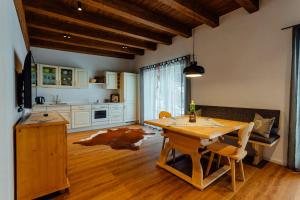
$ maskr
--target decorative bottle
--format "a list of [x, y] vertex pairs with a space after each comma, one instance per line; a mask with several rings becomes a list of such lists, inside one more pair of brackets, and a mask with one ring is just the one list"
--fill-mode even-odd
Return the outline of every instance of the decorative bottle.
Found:
[[190, 107], [189, 122], [194, 123], [196, 122], [196, 118], [195, 107], [195, 103], [192, 99], [190, 106]]

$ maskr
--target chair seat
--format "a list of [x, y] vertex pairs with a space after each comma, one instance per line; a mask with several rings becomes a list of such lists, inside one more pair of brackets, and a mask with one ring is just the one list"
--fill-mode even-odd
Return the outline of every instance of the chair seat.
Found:
[[238, 153], [238, 147], [233, 146], [228, 144], [222, 143], [218, 143], [219, 142], [209, 145], [207, 149], [212, 152], [218, 154], [222, 156], [229, 157], [233, 159], [238, 160], [242, 159], [247, 155], [247, 151], [244, 150], [242, 153]]

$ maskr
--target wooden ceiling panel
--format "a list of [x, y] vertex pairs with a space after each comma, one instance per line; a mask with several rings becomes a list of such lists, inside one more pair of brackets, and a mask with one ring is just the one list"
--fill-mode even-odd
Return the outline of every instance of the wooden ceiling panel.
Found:
[[221, 16], [228, 13], [241, 7], [235, 0], [198, 0], [197, 2], [205, 9], [217, 15], [217, 16]]
[[100, 11], [108, 13], [112, 15], [118, 16], [118, 20], [122, 19], [132, 21], [150, 27], [170, 33], [174, 35], [180, 35], [186, 37], [191, 37], [191, 30], [183, 24], [179, 22], [174, 22], [174, 20], [170, 20], [167, 15], [159, 15], [161, 14], [151, 12], [146, 9], [132, 3], [127, 2], [122, 0], [109, 0], [111, 1], [103, 0], [86, 0], [83, 2], [86, 6], [90, 6], [96, 8]]
[[162, 3], [174, 9], [178, 12], [188, 16], [191, 18], [192, 18], [198, 22], [199, 23], [203, 23], [208, 25], [212, 27], [215, 27], [219, 25], [219, 16], [218, 16], [204, 8], [201, 4], [195, 3], [193, 1], [179, 0], [158, 0]]
[[238, 4], [245, 8], [249, 13], [252, 13], [258, 11], [259, 7], [259, 0], [235, 0]]
[[[148, 26], [143, 23], [139, 23], [138, 21], [130, 19], [120, 16], [120, 13], [113, 12], [106, 6], [102, 8], [104, 4], [100, 2], [102, 2], [102, 0], [98, 1], [99, 0], [83, 0], [82, 3], [83, 12], [92, 13], [96, 15], [111, 19], [117, 21], [121, 24], [123, 23], [138, 27], [143, 29], [147, 31], [159, 33], [170, 37], [173, 37], [178, 34], [174, 34], [169, 31], [165, 31], [162, 29], [156, 28], [152, 26]], [[77, 0], [60, 0], [62, 1], [71, 8], [76, 9], [77, 4]], [[103, 2], [109, 5], [110, 5], [112, 1], [103, 0]], [[128, 1], [126, 1], [116, 0], [119, 2], [125, 2], [125, 6]], [[131, 4], [127, 3], [131, 6]]]
[[158, 0], [126, 0], [128, 1], [132, 4], [136, 4], [137, 5], [145, 8], [150, 11], [154, 13], [160, 13], [161, 15], [165, 15], [172, 19], [181, 23], [186, 24], [187, 27], [192, 28], [196, 26], [201, 25], [193, 19], [183, 14], [176, 11], [176, 10], [169, 6], [162, 3]]
[[[172, 43], [172, 37], [179, 35], [185, 37], [190, 37], [193, 28], [202, 24], [206, 24], [211, 27], [215, 27], [219, 25], [219, 17], [232, 11], [242, 7], [250, 13], [257, 11], [259, 8], [259, 0], [125, 0], [53, 0], [49, 1], [41, 0], [23, 0], [23, 6], [25, 9], [26, 21], [29, 31], [30, 40], [36, 46], [45, 47], [69, 51], [126, 58], [131, 59], [136, 55], [144, 55], [144, 49], [155, 50], [158, 43], [169, 45]], [[82, 11], [77, 10], [78, 2], [81, 2]], [[66, 34], [72, 36], [67, 40], [62, 36]]]
[[[53, 31], [45, 30], [33, 27], [30, 27], [29, 30], [30, 38], [36, 39], [40, 39], [48, 41], [58, 42], [64, 44], [68, 44], [85, 47], [105, 50], [109, 50], [118, 52], [142, 55], [144, 54], [144, 50], [142, 49], [135, 48], [122, 45], [112, 44], [113, 43], [104, 42], [92, 39], [89, 39], [82, 37], [70, 34], [60, 33]], [[65, 37], [65, 36], [69, 36], [70, 38]]]
[[34, 14], [36, 13], [26, 12], [27, 26], [56, 32], [64, 34], [68, 34], [95, 40], [113, 43], [114, 44], [126, 45], [127, 46], [145, 49], [154, 50], [156, 49], [156, 44], [151, 42], [140, 40], [133, 38], [124, 36], [120, 34], [111, 33], [106, 31], [100, 31], [85, 27], [77, 26], [73, 24], [68, 22], [55, 19], [42, 15]]
[[121, 58], [130, 59], [134, 59], [134, 55], [133, 54], [129, 54], [117, 52], [113, 51], [103, 50], [92, 48], [83, 47], [69, 44], [65, 44], [57, 42], [40, 39], [30, 38], [30, 44], [35, 47], [45, 48], [52, 49], [60, 50], [64, 51], [81, 53], [95, 55], [104, 56]]
[[33, 0], [25, 0], [25, 9], [32, 12], [42, 15], [51, 16], [51, 17], [63, 20], [71, 21], [81, 26], [86, 26], [92, 28], [108, 31], [136, 38], [168, 45], [172, 43], [172, 38], [158, 33], [152, 32], [136, 27], [131, 26], [125, 23], [120, 24], [116, 21], [112, 19], [107, 18], [104, 16], [99, 16], [92, 13], [81, 12], [77, 12], [77, 11], [67, 6], [58, 0], [53, 0], [49, 1], [39, 0], [31, 1]]

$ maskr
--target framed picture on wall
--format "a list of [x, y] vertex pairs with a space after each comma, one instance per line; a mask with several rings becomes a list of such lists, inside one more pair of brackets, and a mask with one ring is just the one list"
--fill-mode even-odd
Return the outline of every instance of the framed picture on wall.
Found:
[[119, 101], [119, 94], [111, 94], [111, 102], [118, 103]]

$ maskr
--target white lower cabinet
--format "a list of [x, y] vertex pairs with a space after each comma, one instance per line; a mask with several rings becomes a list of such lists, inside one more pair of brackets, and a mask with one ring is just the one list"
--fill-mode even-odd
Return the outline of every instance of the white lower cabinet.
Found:
[[112, 124], [116, 123], [120, 123], [124, 122], [124, 117], [123, 119], [124, 113], [124, 108], [123, 104], [113, 104], [109, 105], [109, 123]]
[[69, 123], [68, 125], [67, 123], [67, 129], [71, 129], [71, 122], [72, 124], [71, 116], [71, 112], [67, 112], [63, 111], [64, 112], [57, 112], [64, 117]]
[[72, 106], [72, 128], [78, 128], [91, 126], [91, 105], [86, 105], [82, 106]]
[[65, 106], [56, 105], [52, 106], [40, 105], [38, 106], [34, 106], [32, 110], [32, 112], [57, 112], [65, 118], [69, 123], [68, 125], [67, 123], [67, 129], [70, 129], [71, 127], [72, 120], [71, 115], [71, 107], [69, 105]]
[[[135, 121], [136, 117], [135, 115], [136, 111], [135, 105], [130, 106], [126, 105], [128, 109], [124, 109], [126, 108], [123, 103], [109, 103], [107, 104], [80, 105], [35, 105], [32, 110], [32, 112], [57, 112], [63, 116], [69, 123], [67, 126], [68, 129], [75, 129], [80, 128], [89, 129], [90, 126], [92, 130], [98, 127], [98, 128], [102, 126], [107, 127], [107, 126], [112, 127], [115, 125], [120, 125], [120, 123]], [[102, 119], [103, 117], [98, 120], [95, 111], [103, 111], [104, 109], [106, 112], [106, 118]]]

